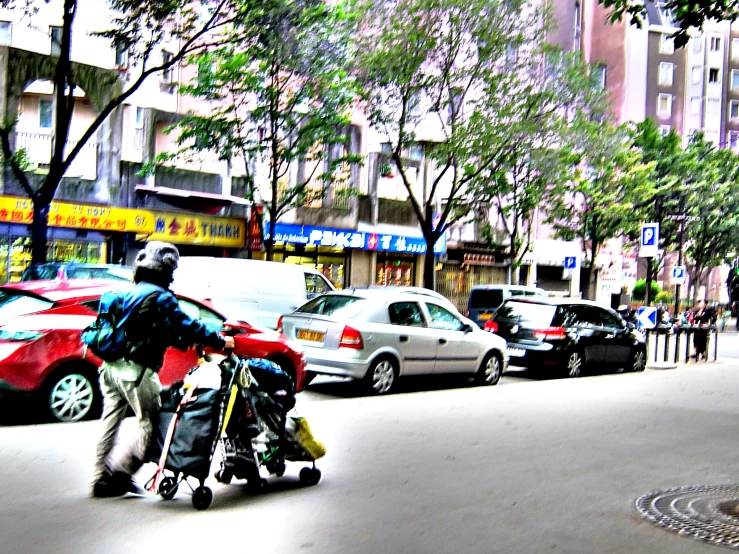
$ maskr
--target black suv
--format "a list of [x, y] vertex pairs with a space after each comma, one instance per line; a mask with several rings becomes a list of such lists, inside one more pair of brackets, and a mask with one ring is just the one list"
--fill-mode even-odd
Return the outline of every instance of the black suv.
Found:
[[579, 377], [587, 365], [607, 366], [635, 371], [644, 371], [646, 364], [646, 340], [644, 335], [625, 322], [615, 311], [590, 301], [566, 299], [523, 298], [506, 300], [485, 327], [506, 340], [511, 365], [538, 368], [552, 367], [570, 377]]

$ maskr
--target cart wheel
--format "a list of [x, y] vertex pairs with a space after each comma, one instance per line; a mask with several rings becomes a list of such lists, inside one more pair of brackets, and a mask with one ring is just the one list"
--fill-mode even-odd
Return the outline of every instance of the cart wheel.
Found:
[[279, 477], [283, 476], [286, 470], [286, 465], [284, 461], [279, 461], [277, 462], [271, 463], [267, 465], [267, 469], [269, 473], [274, 474]]
[[321, 478], [321, 471], [316, 468], [310, 468], [306, 467], [301, 469], [299, 475], [300, 480], [304, 485], [311, 486], [318, 484]]
[[178, 483], [174, 478], [170, 477], [165, 477], [160, 483], [158, 489], [158, 493], [163, 500], [169, 500], [173, 499], [177, 492], [178, 488]]
[[214, 476], [217, 481], [223, 484], [230, 484], [234, 475], [229, 471], [225, 469], [221, 469], [216, 472]]
[[210, 506], [212, 502], [213, 496], [212, 492], [210, 488], [205, 486], [200, 486], [193, 491], [192, 502], [193, 506], [198, 510], [206, 510]]
[[267, 486], [267, 481], [262, 478], [258, 477], [256, 478], [248, 479], [246, 487], [248, 494], [258, 494], [263, 493]]

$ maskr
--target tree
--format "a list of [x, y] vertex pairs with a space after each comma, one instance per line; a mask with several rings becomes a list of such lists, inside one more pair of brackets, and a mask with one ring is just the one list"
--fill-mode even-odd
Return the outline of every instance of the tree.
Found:
[[[363, 88], [369, 122], [382, 136], [388, 145], [391, 158], [405, 187], [426, 243], [426, 252], [423, 275], [424, 287], [433, 287], [435, 264], [433, 246], [449, 225], [468, 217], [491, 197], [484, 187], [473, 185], [484, 178], [495, 179], [505, 174], [503, 163], [515, 151], [510, 124], [514, 120], [534, 124], [555, 107], [547, 106], [544, 114], [538, 111], [544, 103], [532, 102], [532, 96], [518, 93], [530, 89], [535, 96], [536, 83], [523, 81], [516, 74], [517, 63], [511, 60], [518, 54], [528, 56], [532, 44], [537, 51], [546, 36], [548, 16], [523, 0], [402, 0], [392, 3], [358, 0], [359, 35], [357, 50], [357, 73]], [[417, 146], [424, 146], [426, 167], [433, 166], [434, 173], [430, 179], [425, 169], [423, 190], [414, 184], [404, 164], [405, 153]], [[539, 79], [547, 69], [540, 58], [536, 64], [541, 71]]]
[[[702, 29], [706, 21], [723, 21], [734, 22], [739, 16], [739, 5], [735, 2], [715, 2], [711, 0], [668, 0], [660, 3], [660, 8], [670, 14], [672, 21], [678, 26], [674, 36], [675, 47], [682, 47], [688, 43], [691, 29]], [[612, 9], [610, 18], [612, 23], [627, 17], [629, 22], [640, 28], [644, 25], [647, 18], [647, 3], [640, 0], [598, 0], [602, 5]]]
[[615, 127], [606, 119], [580, 119], [575, 127], [573, 151], [581, 154], [574, 179], [551, 189], [548, 199], [549, 207], [549, 220], [554, 226], [556, 236], [566, 240], [581, 239], [585, 253], [585, 261], [583, 265], [587, 281], [586, 298], [594, 299], [597, 274], [595, 263], [602, 246], [610, 239], [635, 233], [643, 218], [643, 210], [638, 209], [652, 193], [651, 175], [653, 164], [644, 163], [638, 149], [634, 148], [626, 126]]
[[[507, 237], [507, 247], [512, 270], [510, 277], [518, 285], [521, 262], [532, 246], [532, 222], [536, 211], [542, 204], [551, 188], [564, 183], [573, 176], [573, 169], [579, 157], [568, 148], [572, 132], [578, 127], [572, 123], [580, 118], [604, 117], [609, 108], [605, 92], [591, 82], [589, 67], [583, 62], [579, 53], [565, 54], [550, 46], [544, 45], [539, 48], [531, 48], [519, 55], [515, 75], [520, 83], [515, 96], [521, 103], [514, 108], [497, 107], [499, 113], [505, 114], [498, 124], [507, 130], [502, 135], [511, 147], [495, 175], [487, 170], [469, 185], [471, 189], [479, 189], [495, 209], [499, 224]], [[543, 76], [538, 63], [543, 59], [548, 60], [548, 67]], [[511, 98], [505, 98], [505, 103], [510, 104]]]
[[[58, 58], [50, 60], [54, 65], [53, 83], [55, 104], [53, 118], [52, 154], [47, 173], [37, 182], [24, 172], [25, 152], [14, 147], [13, 133], [17, 118], [12, 117], [5, 120], [0, 127], [0, 139], [4, 163], [11, 171], [33, 203], [32, 242], [32, 264], [45, 263], [49, 208], [64, 175], [76, 157], [108, 117], [132, 95], [137, 91], [149, 76], [170, 69], [193, 53], [204, 50], [219, 42], [218, 32], [240, 18], [249, 7], [245, 4], [237, 4], [230, 0], [219, 0], [209, 5], [210, 11], [203, 18], [200, 4], [181, 0], [149, 0], [145, 2], [128, 0], [112, 0], [109, 5], [117, 14], [110, 27], [94, 34], [111, 40], [112, 46], [127, 49], [132, 65], [133, 76], [125, 88], [114, 82], [109, 83], [113, 94], [99, 108], [97, 116], [70, 150], [66, 147], [73, 115], [75, 102], [74, 90], [79, 84], [76, 65], [70, 56], [73, 39], [73, 25], [78, 9], [78, 0], [63, 0], [63, 21]], [[0, 7], [25, 10], [30, 17], [38, 8], [35, 0], [1, 0]], [[156, 48], [165, 43], [178, 45], [172, 55], [152, 61], [158, 52]], [[90, 11], [98, 9], [97, 4], [89, 4]]]
[[697, 133], [692, 138], [688, 148], [704, 152], [697, 164], [696, 173], [691, 176], [692, 186], [691, 202], [687, 208], [688, 221], [685, 251], [688, 262], [688, 273], [694, 286], [694, 300], [697, 299], [699, 288], [704, 282], [710, 269], [725, 263], [730, 256], [736, 252], [739, 243], [739, 158], [730, 150], [723, 149], [718, 150], [705, 140], [701, 133]]
[[[241, 159], [246, 173], [247, 198], [257, 203], [264, 203], [268, 224], [259, 211], [258, 219], [265, 241], [267, 259], [272, 260], [276, 222], [289, 210], [309, 204], [324, 197], [328, 186], [348, 179], [348, 165], [362, 160], [347, 151], [336, 153], [347, 141], [345, 128], [350, 123], [349, 110], [355, 98], [352, 80], [347, 70], [351, 54], [349, 35], [351, 18], [343, 5], [315, 0], [268, 0], [240, 20], [233, 30], [233, 37], [226, 46], [193, 59], [200, 69], [198, 81], [180, 87], [183, 92], [212, 103], [209, 113], [189, 113], [176, 125], [178, 152], [160, 156], [158, 162], [163, 163], [173, 156], [192, 151], [214, 151], [224, 160]], [[256, 165], [259, 161], [268, 169], [264, 181]], [[290, 169], [300, 163], [297, 177], [290, 183]]]

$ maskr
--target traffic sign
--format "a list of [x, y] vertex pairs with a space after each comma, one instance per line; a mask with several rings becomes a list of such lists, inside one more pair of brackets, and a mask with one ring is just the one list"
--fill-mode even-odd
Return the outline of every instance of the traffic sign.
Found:
[[686, 268], [683, 266], [673, 266], [671, 274], [671, 284], [676, 285], [683, 285], [685, 281], [686, 273]]
[[642, 225], [640, 239], [639, 257], [647, 257], [652, 258], [658, 256], [659, 236], [659, 223], [646, 223]]
[[637, 311], [637, 318], [642, 327], [646, 329], [652, 329], [656, 327], [657, 323], [657, 310], [655, 307], [647, 306], [642, 306]]
[[568, 256], [564, 258], [564, 269], [567, 270], [576, 269], [577, 265], [577, 258], [574, 256]]

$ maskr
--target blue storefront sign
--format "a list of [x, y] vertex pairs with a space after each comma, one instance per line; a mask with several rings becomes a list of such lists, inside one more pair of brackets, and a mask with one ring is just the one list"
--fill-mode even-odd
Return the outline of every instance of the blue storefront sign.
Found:
[[[299, 225], [277, 223], [275, 231], [275, 242], [298, 244], [309, 246], [324, 246], [350, 249], [371, 250], [400, 253], [421, 254], [426, 253], [426, 244], [424, 238], [392, 234], [387, 234]], [[445, 252], [446, 246], [445, 238], [443, 235], [434, 246], [434, 254], [441, 254]]]

